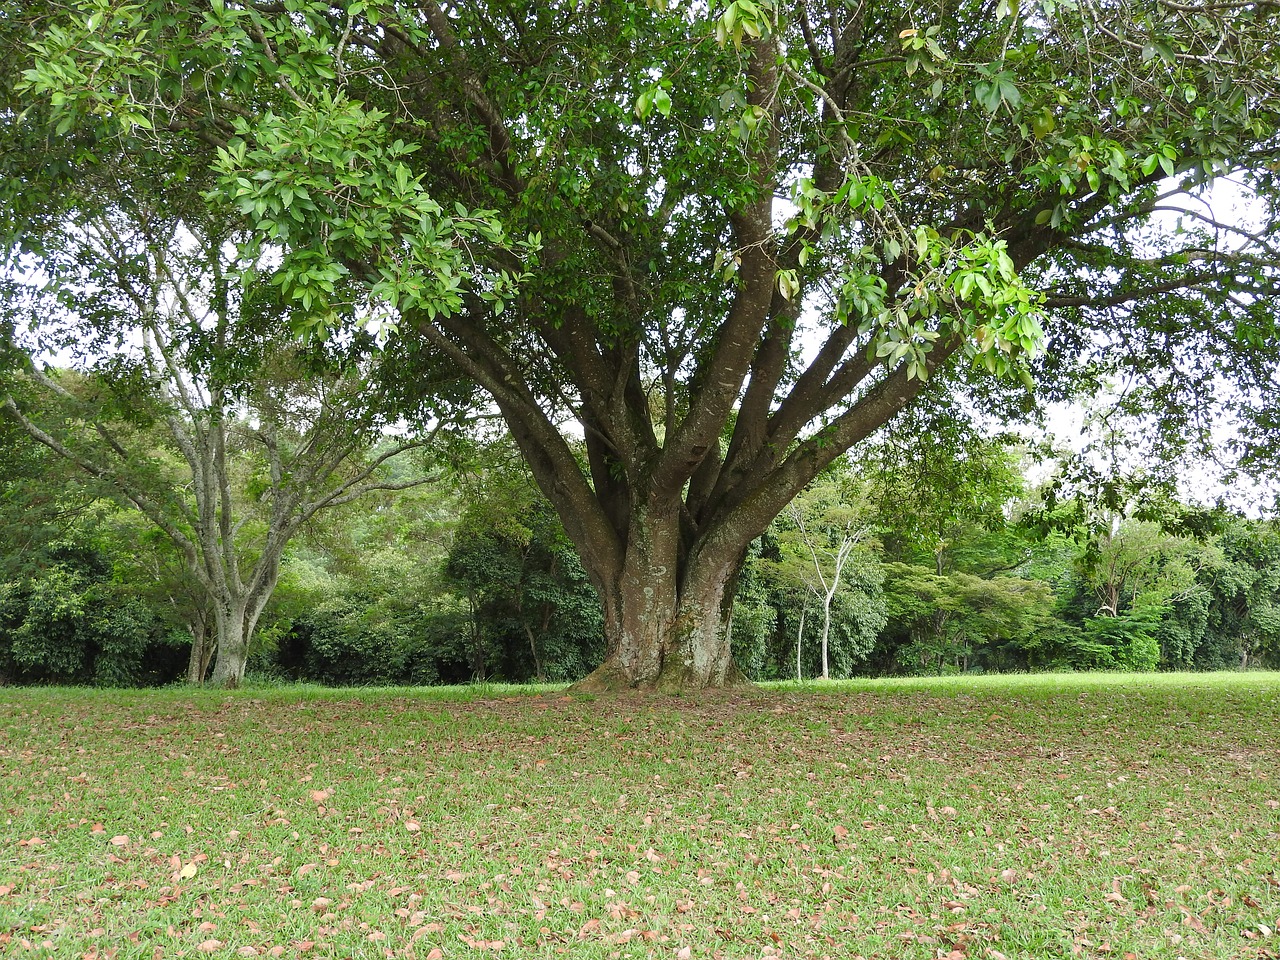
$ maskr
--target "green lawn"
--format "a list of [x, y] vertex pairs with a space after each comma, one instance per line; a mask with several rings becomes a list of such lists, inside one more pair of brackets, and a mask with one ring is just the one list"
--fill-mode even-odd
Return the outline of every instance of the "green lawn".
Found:
[[787, 686], [707, 699], [597, 700], [492, 688], [483, 691], [263, 689], [230, 694], [205, 691], [0, 690], [0, 956], [157, 958], [216, 956], [398, 957], [947, 958], [1277, 957], [1280, 937], [1280, 674], [1199, 676], [1065, 676]]

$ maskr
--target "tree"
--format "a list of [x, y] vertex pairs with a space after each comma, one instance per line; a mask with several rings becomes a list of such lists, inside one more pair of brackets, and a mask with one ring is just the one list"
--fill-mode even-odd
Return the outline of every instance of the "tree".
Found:
[[[393, 457], [425, 442], [417, 437], [375, 446], [384, 419], [372, 412], [379, 368], [346, 351], [306, 349], [277, 329], [279, 307], [272, 291], [231, 281], [249, 275], [234, 240], [208, 221], [162, 216], [121, 189], [114, 205], [64, 222], [60, 235], [45, 240], [29, 265], [41, 273], [3, 305], [15, 328], [24, 320], [33, 328], [28, 348], [34, 358], [8, 383], [0, 407], [28, 435], [131, 503], [172, 542], [195, 596], [174, 599], [187, 610], [193, 641], [189, 677], [202, 682], [212, 652], [206, 643], [211, 622], [216, 641], [213, 682], [230, 688], [242, 682], [252, 634], [278, 580], [281, 558], [290, 539], [317, 513], [376, 489], [401, 488], [422, 480], [396, 481], [379, 472]], [[81, 347], [80, 371], [46, 369], [38, 358], [49, 349]]]
[[555, 513], [524, 470], [504, 471], [499, 468], [487, 470], [479, 480], [484, 492], [474, 495], [463, 514], [444, 569], [447, 580], [466, 599], [471, 613], [474, 675], [479, 679], [496, 674], [512, 680], [534, 679], [539, 682], [581, 678], [598, 655], [602, 630], [599, 601]]
[[1037, 638], [1049, 618], [1049, 592], [1045, 584], [1006, 576], [985, 579], [961, 572], [941, 576], [928, 568], [898, 563], [886, 564], [885, 593], [889, 624], [884, 637], [895, 646], [892, 653], [900, 666], [917, 673], [965, 672], [974, 663], [1007, 661], [999, 648]]
[[1221, 557], [1204, 584], [1204, 592], [1208, 594], [1203, 626], [1190, 659], [1192, 664], [1202, 669], [1217, 669], [1237, 665], [1242, 668], [1260, 664], [1274, 666], [1280, 664], [1280, 538], [1274, 522], [1237, 520], [1226, 524], [1216, 541]]
[[[852, 477], [836, 473], [821, 478], [791, 501], [784, 513], [789, 529], [782, 534], [783, 541], [805, 556], [808, 561], [801, 579], [808, 590], [815, 594], [821, 606], [823, 616], [821, 635], [821, 679], [830, 679], [829, 648], [833, 602], [842, 584], [846, 566], [872, 530], [870, 505]], [[799, 674], [804, 616], [803, 607], [797, 634], [797, 665]]]
[[[1027, 360], [1047, 334], [1051, 349], [1036, 369], [1049, 394], [1064, 394], [1103, 357], [1160, 372], [1163, 399], [1213, 399], [1219, 378], [1232, 378], [1265, 425], [1276, 358], [1274, 204], [1263, 204], [1258, 230], [1216, 221], [1184, 197], [1227, 174], [1274, 198], [1279, 119], [1274, 4], [1264, 1], [926, 2], [913, 7], [806, 0], [735, 0], [692, 6], [630, 0], [513, 4], [492, 0], [398, 6], [354, 0], [215, 3], [27, 0], [0, 24], [12, 75], [4, 85], [5, 220], [30, 233], [52, 196], [62, 199], [87, 166], [212, 172], [202, 198], [278, 254], [276, 281], [331, 330], [379, 311], [407, 339], [429, 344], [492, 396], [602, 598], [609, 652], [590, 685], [701, 689], [738, 680], [729, 652], [730, 605], [748, 545], [828, 464], [918, 400], [927, 378], [948, 368], [1030, 381]], [[1157, 219], [1170, 205], [1184, 208], [1182, 232]]]

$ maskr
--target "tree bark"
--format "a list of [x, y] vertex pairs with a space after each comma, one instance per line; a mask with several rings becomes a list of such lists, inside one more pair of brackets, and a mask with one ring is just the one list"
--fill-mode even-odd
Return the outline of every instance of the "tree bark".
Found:
[[243, 685], [247, 664], [250, 640], [272, 590], [268, 589], [265, 594], [257, 597], [225, 597], [215, 603], [215, 624], [217, 636], [217, 650], [211, 682], [216, 688], [235, 689]]
[[604, 663], [575, 687], [587, 692], [615, 692], [629, 689], [675, 694], [746, 683], [731, 657], [731, 616], [733, 596], [743, 559], [742, 551], [722, 545], [693, 556], [682, 544], [678, 510], [651, 509], [633, 514], [623, 566], [612, 575], [598, 569], [591, 571], [603, 596], [608, 652]]
[[245, 629], [244, 608], [237, 603], [218, 603], [215, 615], [218, 642], [212, 682], [214, 686], [230, 689], [235, 689], [242, 685], [247, 664], [249, 635]]

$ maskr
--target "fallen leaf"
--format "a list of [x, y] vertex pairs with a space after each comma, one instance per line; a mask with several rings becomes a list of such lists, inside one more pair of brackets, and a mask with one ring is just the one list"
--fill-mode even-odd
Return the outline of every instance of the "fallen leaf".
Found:
[[222, 941], [215, 939], [209, 939], [198, 944], [196, 949], [204, 953], [212, 953], [217, 951], [224, 946]]
[[118, 847], [122, 847], [126, 846], [130, 843], [130, 839], [128, 835], [118, 835], [111, 838], [109, 842], [113, 845]]

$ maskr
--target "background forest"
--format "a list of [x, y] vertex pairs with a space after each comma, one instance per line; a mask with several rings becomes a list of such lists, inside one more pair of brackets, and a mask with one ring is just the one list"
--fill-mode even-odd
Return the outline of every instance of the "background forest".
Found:
[[[1083, 459], [1048, 459], [1011, 434], [987, 437], [952, 404], [940, 400], [829, 468], [753, 544], [737, 588], [732, 627], [736, 662], [751, 679], [1056, 670], [1178, 670], [1280, 665], [1280, 536], [1273, 522], [1181, 503], [1151, 476], [1085, 468]], [[383, 461], [388, 440], [364, 453], [365, 463], [378, 462], [379, 489], [308, 519], [283, 552], [279, 577], [249, 642], [249, 673], [252, 677], [337, 684], [428, 684], [476, 681], [570, 681], [586, 675], [605, 655], [600, 602], [557, 518], [504, 436], [482, 442], [475, 428]], [[212, 603], [167, 536], [121, 495], [121, 485], [93, 477], [4, 420], [0, 493], [0, 682], [144, 685], [210, 678], [216, 662]], [[227, 452], [245, 566], [256, 562], [269, 521], [263, 458], [252, 444], [232, 442]], [[162, 458], [166, 436], [154, 425], [139, 430]], [[175, 491], [190, 497], [190, 480], [177, 471]]]

